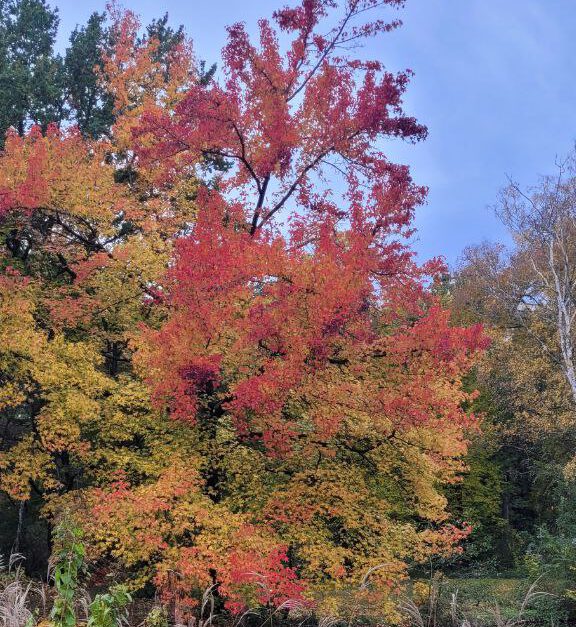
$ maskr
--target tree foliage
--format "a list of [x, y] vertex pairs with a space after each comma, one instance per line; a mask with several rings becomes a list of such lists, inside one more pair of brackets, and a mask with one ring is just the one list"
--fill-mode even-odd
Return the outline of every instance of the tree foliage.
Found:
[[49, 7], [45, 0], [9, 0], [0, 4], [0, 127], [4, 133], [11, 125], [22, 135], [31, 121], [44, 127], [53, 122], [60, 122], [64, 116], [65, 99], [63, 94], [64, 70], [62, 58], [54, 54], [53, 49], [59, 20], [57, 11]]
[[574, 409], [574, 313], [575, 297], [574, 162], [572, 155], [558, 165], [555, 175], [541, 178], [537, 184], [525, 190], [512, 181], [501, 193], [496, 210], [513, 237], [512, 246], [485, 244], [467, 249], [453, 285], [453, 308], [461, 320], [482, 322], [489, 326], [493, 344], [478, 368], [479, 386], [488, 402], [490, 430], [495, 451], [492, 460], [500, 465], [501, 478], [505, 483], [501, 506], [502, 514], [516, 540], [509, 536], [507, 554], [516, 554], [515, 565], [521, 564], [524, 554], [541, 551], [543, 537], [562, 544], [564, 536], [572, 534], [569, 511], [573, 492]]
[[[243, 25], [230, 26], [220, 74], [197, 72], [187, 39], [160, 19], [142, 37], [138, 20], [132, 13], [113, 13], [109, 47], [104, 51], [96, 83], [87, 74], [73, 95], [81, 130], [34, 126], [27, 132], [9, 132], [0, 162], [0, 214], [3, 242], [1, 295], [0, 407], [9, 441], [0, 455], [1, 487], [17, 502], [41, 494], [48, 517], [69, 510], [83, 522], [91, 560], [113, 558], [138, 586], [153, 579], [163, 594], [184, 607], [200, 589], [213, 585], [233, 612], [254, 604], [277, 606], [359, 581], [368, 568], [384, 593], [394, 588], [410, 564], [455, 552], [470, 528], [451, 517], [442, 488], [458, 480], [470, 433], [478, 424], [468, 405], [476, 396], [462, 381], [486, 343], [480, 326], [457, 327], [430, 286], [444, 266], [437, 260], [420, 267], [405, 240], [413, 231], [413, 213], [427, 192], [412, 181], [407, 167], [390, 162], [383, 151], [387, 140], [420, 141], [427, 130], [401, 108], [410, 73], [391, 74], [378, 62], [357, 60], [353, 50], [367, 37], [380, 36], [400, 25], [387, 14], [403, 2], [307, 0], [259, 21], [259, 41], [254, 44]], [[66, 67], [74, 74], [79, 56], [103, 36], [101, 17], [95, 15], [84, 30], [76, 31]], [[100, 130], [107, 124], [109, 94], [114, 122], [105, 137]]]
[[[114, 106], [115, 100], [110, 88], [113, 82], [103, 75], [107, 57], [113, 48], [119, 49], [114, 24], [115, 15], [112, 9], [109, 16], [105, 13], [93, 13], [84, 26], [77, 26], [70, 36], [69, 44], [64, 55], [54, 52], [59, 20], [58, 12], [44, 0], [7, 0], [0, 4], [0, 130], [3, 139], [6, 130], [13, 127], [21, 137], [34, 125], [39, 125], [45, 131], [49, 124], [64, 125], [75, 124], [84, 135], [96, 138], [109, 134], [116, 117]], [[183, 28], [173, 29], [168, 23], [168, 16], [164, 15], [147, 26], [146, 35], [131, 43], [140, 46], [150, 40], [156, 41], [154, 55], [155, 61], [166, 66], [172, 63], [173, 51], [184, 43]]]

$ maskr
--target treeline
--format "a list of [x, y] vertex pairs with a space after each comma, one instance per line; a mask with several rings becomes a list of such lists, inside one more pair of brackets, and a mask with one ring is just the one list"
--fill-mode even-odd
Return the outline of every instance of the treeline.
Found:
[[457, 322], [482, 322], [491, 336], [491, 346], [469, 381], [482, 392], [474, 407], [483, 415], [482, 433], [475, 435], [467, 461], [470, 470], [451, 496], [457, 512], [476, 523], [460, 567], [483, 572], [501, 573], [514, 570], [537, 576], [566, 577], [572, 586], [576, 541], [576, 519], [574, 471], [576, 391], [574, 341], [576, 294], [576, 178], [574, 153], [551, 168], [554, 173], [543, 177], [527, 190], [512, 180], [502, 191], [493, 209], [509, 231], [511, 244], [485, 243], [467, 248], [455, 273], [446, 282], [443, 288]]

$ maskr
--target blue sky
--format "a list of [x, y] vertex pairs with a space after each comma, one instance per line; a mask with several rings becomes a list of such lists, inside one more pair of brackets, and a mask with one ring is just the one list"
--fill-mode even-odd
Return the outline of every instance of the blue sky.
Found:
[[[488, 207], [495, 201], [498, 190], [505, 184], [507, 174], [527, 185], [539, 175], [553, 170], [555, 158], [571, 150], [576, 136], [576, 5], [574, 0], [409, 0], [401, 15], [404, 27], [369, 43], [364, 55], [381, 60], [391, 70], [410, 68], [416, 73], [405, 100], [406, 109], [429, 127], [430, 138], [419, 146], [391, 144], [389, 151], [392, 158], [410, 164], [416, 182], [430, 186], [429, 203], [417, 212], [418, 235], [413, 244], [422, 259], [441, 254], [452, 264], [466, 245], [505, 238], [505, 234]], [[184, 24], [195, 45], [198, 57], [217, 62], [225, 37], [225, 25], [242, 20], [250, 26], [285, 0], [163, 0], [124, 0], [123, 5], [138, 12], [145, 23], [167, 11], [173, 24]], [[60, 47], [64, 49], [68, 35], [77, 23], [84, 24], [92, 10], [102, 10], [106, 0], [52, 0], [51, 5], [59, 7], [61, 20]]]

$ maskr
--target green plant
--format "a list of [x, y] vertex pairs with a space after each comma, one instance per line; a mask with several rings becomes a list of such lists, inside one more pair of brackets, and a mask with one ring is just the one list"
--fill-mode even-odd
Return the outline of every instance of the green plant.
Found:
[[64, 519], [55, 529], [54, 539], [57, 549], [54, 560], [53, 577], [56, 590], [56, 596], [51, 614], [51, 618], [56, 627], [74, 627], [76, 623], [75, 605], [78, 591], [80, 575], [85, 572], [85, 549], [82, 539], [82, 530]]
[[168, 619], [167, 614], [165, 608], [158, 606], [154, 606], [150, 611], [146, 617], [144, 623], [145, 627], [168, 627]]
[[122, 614], [122, 610], [133, 600], [125, 585], [119, 585], [110, 588], [109, 592], [102, 594], [98, 594], [89, 605], [89, 615], [87, 623], [87, 627], [115, 627], [125, 618]]
[[[431, 583], [422, 581], [413, 582], [410, 596], [400, 600], [400, 608], [410, 627], [517, 627], [521, 625], [535, 627], [572, 624], [562, 600], [555, 592], [563, 587], [560, 582], [548, 582], [538, 579], [530, 585], [526, 579], [508, 579], [467, 578], [463, 579], [433, 579]], [[428, 587], [428, 592], [424, 593], [424, 587]]]

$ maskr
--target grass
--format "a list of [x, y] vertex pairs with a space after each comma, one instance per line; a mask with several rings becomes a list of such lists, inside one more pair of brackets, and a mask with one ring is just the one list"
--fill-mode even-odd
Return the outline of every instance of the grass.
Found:
[[564, 594], [565, 587], [561, 581], [547, 581], [542, 578], [534, 582], [524, 579], [492, 579], [488, 578], [452, 579], [437, 578], [428, 583], [429, 591], [428, 598], [423, 601], [412, 598], [401, 600], [401, 607], [411, 627], [515, 627], [524, 626], [551, 627], [573, 624], [573, 604]]
[[25, 579], [21, 565], [24, 558], [18, 554], [12, 554], [6, 564], [4, 558], [0, 559], [0, 627], [27, 627], [35, 624], [39, 606], [42, 606], [45, 613], [46, 605], [46, 587]]
[[[437, 575], [429, 581], [418, 580], [411, 583], [406, 595], [397, 599], [397, 614], [403, 627], [555, 627], [576, 624], [573, 603], [564, 595], [565, 582], [542, 578], [534, 582], [525, 579], [503, 578], [447, 578]], [[234, 620], [215, 614], [215, 603], [212, 589], [207, 589], [195, 615], [182, 620], [178, 615], [172, 617], [172, 624], [189, 625], [196, 627], [368, 627], [388, 627], [388, 621], [360, 603], [351, 590], [349, 603], [345, 603], [340, 616], [318, 616], [305, 608], [300, 608], [288, 602], [281, 608], [249, 612]], [[5, 563], [0, 558], [0, 627], [34, 627], [48, 616], [53, 595], [47, 584], [28, 580], [23, 574], [21, 556], [14, 555]], [[134, 625], [141, 627], [168, 627], [168, 616], [165, 609], [147, 604], [145, 616], [139, 610], [137, 600], [126, 612], [118, 612], [114, 619], [98, 623]], [[76, 624], [86, 624], [89, 620], [88, 604], [90, 600], [86, 598], [84, 612], [79, 611], [77, 616], [86, 615]], [[370, 592], [370, 571], [359, 586], [359, 592]], [[105, 619], [110, 614], [100, 612]]]

